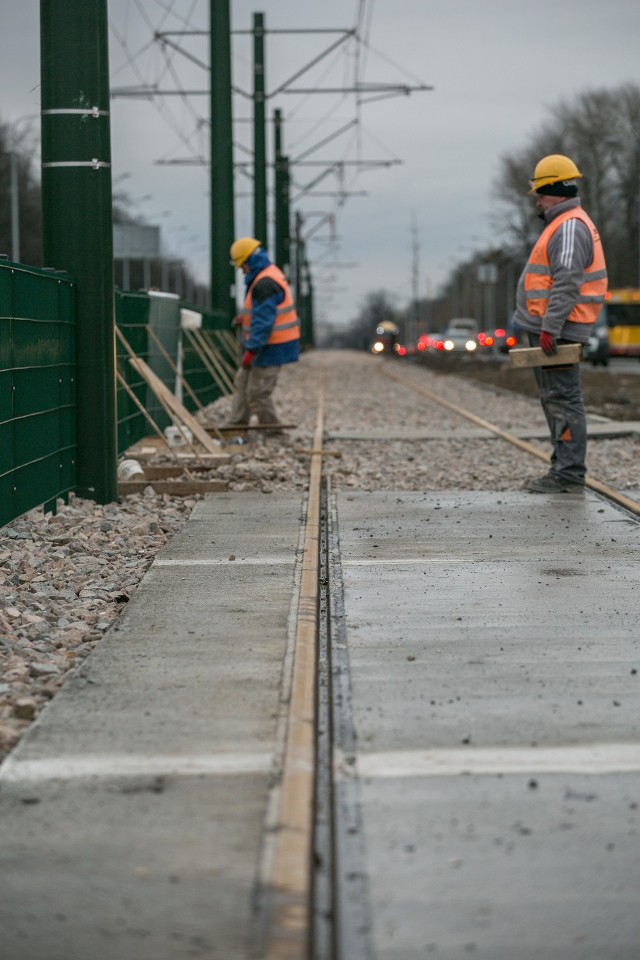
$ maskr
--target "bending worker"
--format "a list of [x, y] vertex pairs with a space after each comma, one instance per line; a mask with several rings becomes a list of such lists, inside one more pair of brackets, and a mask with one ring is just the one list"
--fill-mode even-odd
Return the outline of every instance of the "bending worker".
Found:
[[[516, 297], [515, 323], [527, 333], [530, 346], [540, 346], [547, 356], [557, 353], [557, 344], [568, 343], [585, 344], [603, 305], [607, 286], [607, 272], [601, 240], [595, 225], [583, 209], [578, 194], [577, 180], [583, 176], [572, 159], [562, 155], [549, 155], [540, 160], [536, 166], [529, 193], [535, 196], [535, 204], [545, 225], [519, 280]], [[580, 366], [579, 362], [568, 365], [534, 367], [541, 404], [549, 426], [552, 444], [551, 467], [546, 475], [528, 484], [527, 488], [533, 493], [582, 491], [585, 483], [587, 434], [586, 417], [581, 389]]]
[[242, 314], [235, 321], [241, 322], [243, 354], [234, 382], [236, 389], [229, 418], [225, 426], [247, 425], [251, 414], [255, 414], [260, 424], [278, 425], [279, 420], [272, 397], [281, 365], [298, 361], [300, 353], [300, 325], [290, 288], [283, 272], [273, 264], [257, 239], [245, 237], [236, 240], [230, 248], [231, 264], [243, 271], [246, 293]]

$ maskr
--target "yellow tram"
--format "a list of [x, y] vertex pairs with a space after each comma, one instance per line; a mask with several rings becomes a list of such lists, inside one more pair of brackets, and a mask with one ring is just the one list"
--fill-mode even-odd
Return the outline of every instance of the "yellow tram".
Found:
[[609, 342], [609, 356], [614, 357], [619, 356], [640, 357], [640, 289], [634, 288], [610, 289], [606, 295], [606, 320], [608, 328]]

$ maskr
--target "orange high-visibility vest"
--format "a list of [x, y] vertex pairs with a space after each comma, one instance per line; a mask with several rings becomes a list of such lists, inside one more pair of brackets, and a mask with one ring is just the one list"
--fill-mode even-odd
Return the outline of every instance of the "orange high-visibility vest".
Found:
[[284, 291], [284, 301], [277, 306], [275, 322], [267, 341], [268, 345], [285, 343], [300, 338], [300, 325], [289, 285], [283, 272], [276, 266], [271, 264], [257, 275], [247, 292], [242, 313], [243, 321], [243, 331], [246, 339], [249, 335], [253, 302], [251, 292], [255, 284], [260, 280], [266, 277], [273, 279]]
[[551, 275], [548, 248], [550, 239], [563, 223], [571, 219], [580, 219], [590, 231], [593, 243], [594, 254], [592, 263], [585, 269], [577, 303], [567, 318], [573, 322], [590, 324], [595, 323], [605, 299], [607, 284], [607, 272], [603, 249], [598, 231], [591, 219], [579, 206], [556, 217], [545, 227], [532, 251], [525, 269], [524, 286], [528, 312], [534, 316], [543, 317], [547, 311], [553, 280]]

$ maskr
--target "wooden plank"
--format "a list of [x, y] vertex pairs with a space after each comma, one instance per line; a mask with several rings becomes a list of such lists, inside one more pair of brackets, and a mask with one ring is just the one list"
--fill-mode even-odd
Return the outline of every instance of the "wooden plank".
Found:
[[184, 389], [187, 391], [199, 410], [203, 410], [203, 405], [184, 377], [180, 372], [173, 361], [173, 359], [164, 347], [162, 343], [155, 333], [150, 325], [145, 325], [148, 334], [152, 339], [166, 360], [175, 376], [179, 379]]
[[194, 331], [186, 328], [184, 331], [191, 346], [196, 353], [208, 372], [216, 383], [222, 395], [229, 396], [233, 391], [227, 385], [210, 361], [205, 353], [204, 348], [199, 342], [194, 335]]
[[[223, 434], [234, 434], [240, 432], [245, 432], [249, 430], [260, 430], [267, 431], [272, 430], [295, 429], [297, 428], [297, 424], [278, 423], [279, 424], [242, 424], [235, 426], [226, 427], [222, 426], [218, 428]], [[211, 428], [205, 427], [208, 431]]]
[[[139, 478], [141, 483], [143, 479], [148, 483], [153, 481], [179, 477], [183, 475], [185, 471], [185, 463], [176, 463], [174, 464], [142, 464], [145, 478]], [[189, 470], [191, 474], [207, 471], [215, 468], [215, 464], [197, 464], [189, 464]]]
[[234, 388], [233, 377], [229, 375], [222, 365], [220, 356], [218, 351], [210, 345], [204, 336], [203, 332], [199, 330], [192, 330], [190, 333], [195, 341], [199, 344], [203, 353], [216, 370], [221, 382], [224, 383], [227, 393], [230, 394], [234, 392]]
[[[170, 454], [173, 452], [173, 448], [169, 447], [163, 433], [146, 409], [122, 376], [118, 370], [116, 370], [118, 381], [154, 429], [163, 445], [166, 447]], [[188, 470], [184, 471], [189, 474]]]
[[140, 357], [130, 357], [129, 361], [136, 371], [140, 374], [163, 405], [167, 406], [178, 420], [191, 431], [193, 436], [207, 452], [212, 454], [217, 452], [216, 447], [207, 431], [187, 410], [176, 398], [160, 379]]
[[[174, 447], [168, 448], [164, 437], [158, 438], [148, 436], [135, 443], [125, 451], [125, 458], [136, 459], [142, 462], [152, 458], [164, 457], [168, 455], [182, 466], [186, 460], [190, 469], [194, 459], [193, 455], [187, 447]], [[232, 453], [237, 453], [237, 450], [230, 451], [228, 447], [216, 446], [216, 452], [212, 454], [200, 452], [198, 462], [201, 466], [208, 469], [215, 465], [229, 463]]]
[[195, 494], [215, 492], [224, 492], [228, 490], [228, 482], [219, 480], [208, 480], [188, 479], [184, 480], [174, 479], [158, 479], [154, 480], [142, 480], [120, 481], [118, 485], [118, 495], [122, 496], [127, 494], [143, 492], [150, 485], [156, 493], [166, 493], [172, 496], [187, 496]]
[[[235, 375], [237, 364], [236, 366], [232, 365], [228, 359], [224, 356], [223, 351], [215, 342], [211, 333], [215, 333], [215, 331], [211, 332], [206, 330], [202, 330], [201, 334], [204, 340], [216, 354], [220, 364], [233, 384], [233, 379]], [[223, 342], [218, 337], [218, 341], [222, 347]]]
[[540, 347], [514, 348], [509, 351], [509, 356], [513, 367], [557, 366], [580, 362], [582, 358], [582, 345], [577, 343], [558, 345], [556, 354], [550, 356], [544, 353]]

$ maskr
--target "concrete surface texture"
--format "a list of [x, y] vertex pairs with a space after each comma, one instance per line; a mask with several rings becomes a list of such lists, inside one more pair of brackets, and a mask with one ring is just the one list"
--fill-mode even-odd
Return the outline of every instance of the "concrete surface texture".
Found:
[[5, 960], [170, 960], [199, 957], [246, 960], [254, 946], [253, 896], [263, 854], [264, 826], [277, 746], [282, 665], [288, 645], [301, 505], [296, 496], [222, 495], [198, 504], [188, 524], [159, 555], [121, 618], [0, 769], [0, 956]]
[[479, 960], [633, 960], [640, 951], [640, 873], [637, 862], [640, 791], [640, 635], [636, 596], [640, 553], [639, 526], [592, 494], [536, 497], [526, 493], [455, 494], [337, 494], [341, 562], [363, 836], [360, 869], [367, 879], [370, 925], [369, 955], [381, 960], [412, 960], [429, 955], [455, 960], [471, 955]]
[[[330, 512], [337, 523], [330, 578], [341, 620], [336, 630], [336, 767], [340, 890], [348, 889], [341, 911], [348, 949], [339, 960], [417, 960], [426, 956], [461, 960], [636, 960], [639, 954], [640, 652], [636, 595], [640, 549], [638, 524], [594, 495], [442, 492], [335, 493]], [[0, 957], [4, 960], [171, 960], [190, 958], [252, 960], [259, 955], [256, 896], [268, 849], [274, 775], [279, 761], [298, 574], [300, 520], [304, 507], [297, 495], [217, 494], [200, 503], [186, 526], [157, 557], [125, 613], [0, 769]]]

